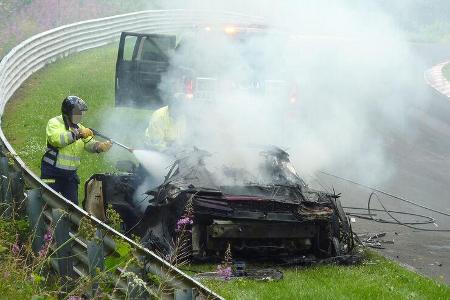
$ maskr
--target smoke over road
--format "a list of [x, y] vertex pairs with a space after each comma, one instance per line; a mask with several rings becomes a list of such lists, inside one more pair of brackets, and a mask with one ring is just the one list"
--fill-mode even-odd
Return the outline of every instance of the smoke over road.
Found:
[[282, 80], [289, 84], [295, 82], [298, 91], [296, 102], [292, 104], [286, 95], [268, 98], [257, 96], [250, 90], [231, 88], [222, 88], [213, 101], [189, 103], [181, 109], [188, 122], [188, 132], [182, 144], [193, 145], [219, 154], [220, 159], [226, 161], [244, 161], [238, 146], [266, 144], [273, 144], [288, 150], [300, 174], [313, 174], [322, 168], [371, 183], [387, 180], [393, 170], [385, 154], [385, 145], [394, 142], [384, 138], [386, 130], [400, 132], [408, 139], [415, 137], [404, 117], [410, 107], [423, 105], [417, 97], [405, 97], [405, 91], [414, 89], [417, 94], [415, 77], [422, 72], [416, 69], [418, 58], [413, 55], [405, 38], [394, 22], [374, 4], [359, 5], [353, 1], [334, 3], [327, 1], [291, 1], [280, 3], [272, 1], [252, 1], [243, 3], [235, 1], [217, 4], [194, 1], [183, 2], [169, 1], [164, 8], [188, 8], [236, 11], [264, 16], [267, 29], [278, 33], [246, 38], [237, 45], [235, 41], [221, 33], [210, 32], [209, 38], [193, 39], [187, 34], [181, 34], [180, 39], [186, 46], [191, 40], [191, 46], [179, 51], [171, 58], [174, 68], [161, 84], [161, 89], [168, 94], [167, 83], [175, 78], [178, 65], [187, 65], [197, 70], [205, 70], [210, 77], [229, 80], [240, 83], [258, 80]]

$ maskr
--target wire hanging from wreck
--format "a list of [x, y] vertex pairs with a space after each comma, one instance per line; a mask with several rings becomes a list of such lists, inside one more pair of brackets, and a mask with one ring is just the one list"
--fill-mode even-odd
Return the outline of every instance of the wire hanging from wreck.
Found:
[[[425, 231], [440, 232], [450, 232], [450, 229], [430, 229], [417, 227], [399, 220], [392, 215], [391, 211], [387, 210], [378, 196], [375, 192], [372, 192], [370, 196], [369, 195], [368, 206], [368, 212], [369, 216], [372, 216], [371, 212], [370, 205], [371, 200], [374, 195], [376, 196], [379, 203], [382, 207], [384, 211], [385, 212], [398, 224], [402, 225], [403, 226], [417, 230]], [[433, 219], [433, 223], [431, 223], [436, 225], [433, 218], [426, 216], [422, 216], [420, 217], [426, 218]], [[388, 223], [384, 220], [380, 220], [385, 222], [383, 223]], [[376, 221], [378, 220], [376, 220], [372, 218], [372, 220]], [[390, 223], [395, 224], [394, 222], [390, 222]]]
[[396, 199], [410, 204], [430, 211], [443, 215], [450, 217], [450, 213], [447, 213], [440, 211], [434, 209], [417, 203], [406, 199], [402, 197], [393, 194], [368, 186], [361, 183], [356, 182], [346, 178], [335, 175], [322, 171], [319, 172], [321, 173], [342, 180], [349, 182], [356, 185], [361, 186], [366, 188]]
[[[401, 211], [389, 210], [387, 211], [392, 214], [409, 216], [422, 218], [425, 221], [416, 221], [402, 222], [403, 224], [414, 225], [427, 225], [435, 223], [435, 219], [429, 216]], [[398, 221], [392, 221], [379, 218], [375, 219], [373, 218], [377, 214], [367, 213], [361, 213], [349, 211], [346, 211], [346, 215], [374, 221], [381, 223], [394, 224], [398, 224]], [[362, 210], [367, 211], [367, 208], [361, 207], [355, 207], [343, 206], [343, 208], [351, 210]], [[387, 212], [383, 209], [377, 209], [371, 208], [370, 211], [373, 212]]]
[[[430, 229], [413, 226], [414, 225], [419, 225], [434, 224], [436, 227], [435, 219], [429, 216], [400, 211], [395, 211], [386, 209], [386, 208], [380, 199], [377, 193], [379, 193], [423, 209], [437, 213], [441, 215], [448, 216], [450, 217], [449, 213], [442, 212], [406, 199], [402, 197], [365, 185], [343, 177], [328, 173], [324, 171], [320, 171], [320, 173], [345, 181], [349, 182], [355, 185], [361, 186], [368, 189], [373, 190], [369, 197], [367, 208], [355, 207], [342, 207], [347, 209], [362, 210], [367, 210], [367, 215], [352, 213], [348, 214], [359, 218], [368, 219], [376, 222], [394, 224], [398, 224], [410, 228], [417, 230], [435, 232], [450, 232], [450, 229]], [[427, 220], [422, 222], [403, 222], [394, 217], [393, 214], [398, 214], [414, 216], [420, 217]], [[373, 219], [374, 214], [370, 213], [373, 211], [385, 212], [387, 215], [395, 221], [391, 221], [382, 219]], [[377, 196], [377, 200], [383, 209], [375, 209], [370, 207], [371, 201], [373, 196]]]

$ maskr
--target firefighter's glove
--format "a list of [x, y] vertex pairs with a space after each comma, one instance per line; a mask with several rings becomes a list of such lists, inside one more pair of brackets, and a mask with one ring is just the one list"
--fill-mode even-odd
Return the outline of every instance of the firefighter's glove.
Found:
[[92, 137], [93, 135], [93, 133], [91, 129], [87, 128], [81, 128], [83, 129], [78, 129], [75, 131], [75, 135], [76, 139]]
[[112, 146], [113, 145], [111, 141], [106, 141], [104, 142], [99, 142], [97, 146], [97, 152], [105, 152], [109, 151]]

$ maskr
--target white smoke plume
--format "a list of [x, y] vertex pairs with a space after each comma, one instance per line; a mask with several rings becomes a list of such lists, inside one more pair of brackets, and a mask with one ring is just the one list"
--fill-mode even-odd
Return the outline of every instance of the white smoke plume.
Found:
[[[171, 59], [173, 67], [160, 85], [169, 102], [173, 93], [169, 83], [178, 77], [178, 67], [186, 65], [195, 70], [200, 70], [197, 75], [217, 78], [221, 84], [220, 91], [212, 101], [204, 102], [194, 100], [180, 108], [187, 121], [188, 130], [180, 144], [199, 147], [215, 154], [218, 160], [235, 165], [254, 165], [251, 156], [242, 153], [240, 147], [248, 145], [276, 145], [288, 151], [300, 174], [313, 174], [321, 170], [327, 170], [361, 179], [368, 183], [376, 183], [389, 178], [392, 168], [386, 155], [386, 145], [392, 142], [386, 138], [386, 132], [395, 131], [411, 136], [405, 114], [412, 106], [421, 105], [418, 95], [411, 97], [404, 91], [417, 90], [415, 77], [422, 72], [416, 68], [418, 58], [414, 56], [405, 37], [392, 19], [375, 4], [364, 1], [229, 1], [172, 1], [158, 2], [157, 8], [180, 8], [231, 11], [262, 16], [268, 32], [277, 32], [242, 41], [239, 46], [222, 32], [198, 39], [186, 32], [179, 35], [183, 44], [191, 46], [176, 52]], [[281, 94], [270, 100], [241, 87], [267, 80], [279, 80], [288, 86], [295, 85], [297, 90], [295, 103], [291, 103], [290, 95]], [[255, 68], [254, 59], [260, 60]], [[236, 83], [242, 88], [235, 88]]]
[[[234, 41], [223, 34], [210, 33], [209, 38], [191, 39], [188, 34], [181, 34], [181, 42], [194, 44], [189, 51], [178, 51], [172, 59], [173, 72], [169, 72], [168, 82], [177, 76], [177, 68], [181, 65], [189, 65], [201, 75], [245, 84], [255, 79], [255, 73], [259, 80], [282, 80], [289, 84], [295, 83], [298, 89], [297, 103], [291, 103], [285, 94], [269, 100], [241, 88], [223, 87], [212, 102], [187, 104], [183, 109], [189, 125], [189, 131], [183, 142], [217, 153], [222, 152], [217, 159], [233, 162], [243, 161], [239, 147], [247, 145], [270, 144], [279, 146], [289, 152], [300, 173], [312, 174], [320, 170], [327, 169], [371, 182], [386, 180], [392, 170], [385, 153], [385, 145], [390, 142], [384, 138], [387, 129], [408, 133], [405, 112], [421, 97], [406, 97], [404, 91], [413, 90], [415, 76], [421, 73], [415, 67], [418, 58], [413, 55], [405, 38], [397, 28], [395, 22], [375, 5], [365, 2], [359, 5], [357, 1], [285, 1], [281, 3], [273, 1], [251, 1], [243, 3], [236, 1], [227, 1], [223, 3], [196, 1], [180, 2], [172, 1], [167, 7], [236, 11], [264, 16], [268, 30], [278, 33], [242, 41], [237, 48]], [[256, 70], [252, 64], [254, 59], [259, 59]], [[165, 81], [161, 86], [166, 89]]]

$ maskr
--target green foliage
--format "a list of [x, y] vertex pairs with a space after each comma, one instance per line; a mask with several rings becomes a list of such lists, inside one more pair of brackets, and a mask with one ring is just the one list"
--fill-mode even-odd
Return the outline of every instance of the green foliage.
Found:
[[408, 36], [411, 41], [416, 42], [427, 42], [450, 43], [450, 21], [435, 21], [433, 22], [422, 26], [418, 29], [413, 31], [408, 32]]
[[117, 255], [112, 255], [105, 258], [105, 268], [108, 270], [113, 270], [120, 266], [122, 266], [128, 262], [132, 258], [131, 251], [131, 247], [128, 243], [118, 240], [115, 241], [116, 247], [115, 251]]
[[[47, 278], [37, 272], [40, 270], [33, 270], [33, 267], [37, 261], [30, 253], [30, 240], [27, 236], [31, 233], [25, 220], [7, 220], [0, 218], [0, 299], [31, 299], [32, 297], [39, 299], [51, 299], [48, 287], [52, 287], [47, 282]], [[16, 247], [17, 251], [12, 250]], [[38, 296], [42, 298], [36, 298]]]
[[131, 246], [126, 242], [120, 241], [116, 241], [116, 252], [122, 257], [129, 257], [131, 250]]
[[159, 286], [164, 284], [165, 283], [164, 281], [159, 275], [148, 273], [147, 276], [150, 281], [154, 283], [154, 285]]
[[48, 295], [33, 295], [31, 299], [32, 300], [50, 300], [57, 299]]
[[[111, 270], [114, 270], [119, 266], [126, 269], [128, 265], [135, 262], [135, 258], [131, 247], [128, 243], [120, 241], [116, 241], [116, 249], [114, 257], [108, 257], [105, 263], [106, 268], [105, 272], [98, 270], [96, 277], [87, 276], [67, 282], [62, 280], [50, 269], [49, 262], [50, 255], [55, 254], [52, 250], [45, 255], [36, 255], [31, 252], [31, 247], [32, 237], [31, 233], [25, 225], [23, 220], [17, 221], [0, 219], [0, 299], [65, 299], [70, 295], [81, 295], [89, 292], [93, 282], [100, 284], [102, 288], [102, 296], [94, 299], [100, 299], [107, 298], [114, 293], [115, 289], [114, 284], [116, 281], [111, 275]], [[81, 219], [79, 234], [85, 239], [93, 239], [96, 231], [96, 229], [87, 218]], [[135, 277], [132, 282], [138, 282], [142, 285], [146, 285]], [[23, 239], [20, 237], [20, 232], [24, 232]]]
[[87, 241], [92, 240], [95, 238], [96, 230], [95, 226], [91, 223], [90, 219], [83, 217], [80, 221], [79, 229], [78, 230], [78, 234], [79, 236]]
[[107, 222], [111, 227], [120, 232], [121, 226], [121, 225], [123, 222], [123, 221], [119, 213], [113, 209], [112, 205], [110, 204], [109, 204], [106, 210], [106, 214]]
[[23, 238], [24, 238], [30, 233], [30, 229], [28, 220], [22, 219], [20, 220], [15, 220], [15, 226], [16, 224], [18, 234]]

